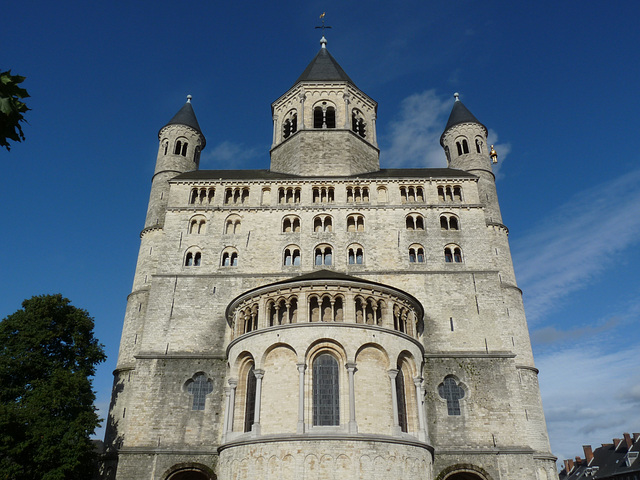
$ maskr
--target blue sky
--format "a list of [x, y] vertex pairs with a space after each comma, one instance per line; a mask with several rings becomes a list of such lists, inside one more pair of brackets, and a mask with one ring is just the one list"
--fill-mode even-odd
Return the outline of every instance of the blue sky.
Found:
[[4, 5], [0, 42], [3, 51], [1, 68], [28, 77], [24, 84], [31, 95], [25, 142], [0, 153], [3, 169], [0, 250], [0, 318], [17, 310], [23, 299], [39, 294], [60, 292], [96, 317], [96, 333], [110, 356], [95, 378], [98, 405], [106, 416], [126, 300], [131, 287], [157, 149], [157, 133], [190, 95], [208, 144], [202, 155], [202, 168], [268, 168], [271, 137], [270, 103], [287, 90], [319, 49], [318, 15], [326, 10], [328, 48], [358, 86], [379, 103], [377, 130], [383, 167], [445, 166], [438, 140], [457, 90], [465, 104], [488, 128], [500, 156], [497, 185], [504, 220], [508, 227], [518, 281], [524, 292], [553, 452], [562, 459], [582, 454], [581, 444], [598, 445], [640, 427], [640, 198], [638, 60], [640, 3], [630, 1], [602, 2], [341, 1], [219, 2], [212, 1], [52, 2], [25, 0]]

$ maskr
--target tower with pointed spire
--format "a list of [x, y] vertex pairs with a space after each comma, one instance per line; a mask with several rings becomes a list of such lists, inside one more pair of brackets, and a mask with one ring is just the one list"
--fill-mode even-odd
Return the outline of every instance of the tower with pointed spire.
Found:
[[442, 168], [381, 169], [376, 134], [377, 103], [360, 90], [329, 52], [323, 35], [320, 50], [290, 89], [272, 104], [273, 126], [270, 169], [258, 170], [200, 170], [199, 153], [207, 144], [189, 100], [159, 133], [159, 149], [133, 285], [127, 305], [105, 439], [103, 479], [201, 480], [302, 479], [477, 480], [556, 480], [555, 460], [550, 449], [525, 314], [510, 255], [507, 227], [503, 224], [492, 166], [495, 152], [487, 147], [487, 129], [462, 103], [457, 95], [440, 141], [444, 151]]

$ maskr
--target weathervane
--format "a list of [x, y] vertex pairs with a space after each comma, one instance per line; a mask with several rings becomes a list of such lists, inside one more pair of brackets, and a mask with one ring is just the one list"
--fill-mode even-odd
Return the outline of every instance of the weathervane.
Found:
[[324, 38], [325, 29], [329, 29], [333, 27], [329, 26], [326, 26], [325, 24], [325, 20], [324, 18], [326, 14], [326, 12], [323, 12], [320, 16], [319, 18], [322, 20], [322, 24], [321, 26], [317, 26], [314, 28], [318, 29], [322, 29], [322, 34]]

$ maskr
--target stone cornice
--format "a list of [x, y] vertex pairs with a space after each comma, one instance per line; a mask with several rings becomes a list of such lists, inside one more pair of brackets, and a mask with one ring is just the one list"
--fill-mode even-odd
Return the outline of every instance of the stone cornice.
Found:
[[474, 448], [462, 447], [451, 447], [435, 447], [435, 455], [488, 455], [511, 454], [519, 454], [530, 455], [534, 454], [534, 450], [526, 447], [520, 447], [516, 446], [512, 447]]
[[240, 446], [261, 444], [266, 443], [315, 441], [336, 441], [359, 442], [369, 442], [397, 444], [417, 447], [426, 449], [433, 454], [434, 450], [432, 446], [415, 439], [400, 438], [380, 435], [360, 434], [337, 434], [333, 435], [327, 434], [320, 434], [307, 433], [301, 434], [262, 436], [232, 441], [219, 446], [218, 451], [219, 453], [226, 449]]
[[141, 352], [133, 356], [137, 359], [202, 359], [225, 360], [228, 358], [223, 355], [208, 354], [202, 353], [180, 352], [170, 353], [146, 352]]
[[516, 354], [506, 351], [491, 351], [487, 352], [483, 351], [470, 351], [466, 352], [462, 351], [445, 351], [447, 352], [429, 353], [424, 353], [424, 359], [433, 358], [515, 358]]

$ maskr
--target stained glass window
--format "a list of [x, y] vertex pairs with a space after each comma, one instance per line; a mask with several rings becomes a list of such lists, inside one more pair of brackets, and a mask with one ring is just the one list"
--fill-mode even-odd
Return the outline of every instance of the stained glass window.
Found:
[[334, 357], [328, 354], [321, 354], [313, 361], [313, 424], [317, 426], [334, 426], [340, 424], [339, 409], [339, 387], [338, 376], [339, 374], [338, 363]]
[[448, 415], [461, 415], [461, 412], [459, 400], [463, 398], [465, 394], [464, 389], [457, 384], [454, 378], [448, 377], [439, 385], [438, 389], [439, 395], [447, 401]]

